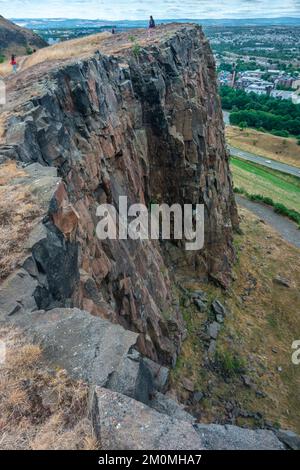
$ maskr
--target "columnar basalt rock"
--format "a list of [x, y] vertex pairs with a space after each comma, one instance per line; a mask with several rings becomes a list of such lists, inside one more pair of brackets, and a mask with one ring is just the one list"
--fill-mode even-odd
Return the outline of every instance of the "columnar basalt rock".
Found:
[[[48, 212], [43, 222], [45, 234], [32, 248], [32, 256], [36, 264], [38, 285], [33, 293], [38, 309], [76, 306], [139, 333], [138, 345], [141, 352], [156, 361], [167, 364], [174, 363], [185, 333], [182, 319], [172, 293], [172, 284], [169, 271], [170, 263], [183, 263], [203, 279], [212, 278], [224, 287], [229, 286], [234, 255], [232, 232], [238, 223], [225, 142], [221, 108], [218, 96], [213, 55], [200, 27], [191, 25], [161, 26], [159, 40], [150, 41], [135, 56], [129, 44], [110, 57], [105, 41], [102, 45], [106, 55], [99, 53], [75, 61], [71, 60], [52, 65], [45, 74], [45, 64], [24, 72], [25, 85], [20, 99], [20, 84], [9, 91], [6, 130], [0, 154], [24, 162], [56, 167], [61, 180], [49, 204]], [[199, 252], [185, 252], [181, 246], [157, 241], [110, 240], [99, 241], [96, 236], [96, 208], [99, 203], [112, 203], [117, 207], [119, 195], [127, 195], [129, 204], [139, 202], [149, 205], [153, 202], [205, 204], [205, 248]]]

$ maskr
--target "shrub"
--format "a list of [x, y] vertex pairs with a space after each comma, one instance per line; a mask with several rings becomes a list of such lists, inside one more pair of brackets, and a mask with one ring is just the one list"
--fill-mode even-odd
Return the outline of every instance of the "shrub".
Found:
[[242, 130], [248, 127], [248, 123], [245, 121], [243, 121], [239, 123], [239, 128]]
[[137, 42], [133, 45], [132, 50], [132, 51], [135, 57], [138, 58], [139, 54], [140, 56], [141, 48], [141, 47]]
[[287, 131], [283, 130], [273, 130], [275, 129], [271, 130], [271, 134], [276, 135], [274, 136], [285, 137], [289, 137], [289, 133]]
[[227, 351], [222, 352], [218, 351], [217, 350], [216, 356], [216, 360], [217, 364], [224, 374], [230, 376], [242, 373], [245, 369], [245, 361], [236, 354], [232, 354], [231, 352]]

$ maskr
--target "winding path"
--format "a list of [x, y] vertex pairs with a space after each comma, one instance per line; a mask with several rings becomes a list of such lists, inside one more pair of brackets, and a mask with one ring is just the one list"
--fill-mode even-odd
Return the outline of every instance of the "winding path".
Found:
[[236, 202], [242, 207], [247, 209], [259, 217], [278, 231], [281, 236], [288, 242], [300, 249], [300, 231], [295, 223], [283, 216], [274, 212], [272, 208], [264, 204], [259, 203], [251, 201], [237, 194], [235, 194]]

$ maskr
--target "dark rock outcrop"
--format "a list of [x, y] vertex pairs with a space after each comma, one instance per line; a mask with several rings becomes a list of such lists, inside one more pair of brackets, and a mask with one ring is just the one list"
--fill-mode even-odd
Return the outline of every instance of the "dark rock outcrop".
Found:
[[[37, 308], [46, 309], [74, 305], [139, 333], [139, 348], [142, 353], [161, 363], [173, 365], [185, 334], [183, 322], [173, 295], [168, 268], [170, 264], [187, 266], [202, 279], [210, 278], [226, 287], [230, 282], [233, 257], [232, 230], [237, 224], [237, 216], [225, 143], [221, 108], [218, 96], [213, 55], [200, 27], [191, 25], [158, 27], [157, 35], [161, 34], [160, 42], [145, 44], [137, 58], [128, 45], [115, 56], [97, 54], [81, 60], [70, 60], [51, 67], [47, 72], [43, 66], [24, 72], [24, 87], [18, 91], [22, 73], [16, 85], [12, 80], [8, 85], [8, 103], [5, 110], [7, 128], [0, 154], [27, 163], [36, 162], [44, 166], [56, 167], [61, 180], [52, 196], [43, 225], [43, 235], [32, 248], [31, 255], [37, 273], [34, 297]], [[203, 203], [205, 207], [205, 248], [198, 252], [186, 252], [179, 244], [154, 241], [111, 240], [99, 241], [95, 234], [97, 204], [108, 202], [117, 206], [119, 195], [127, 195], [129, 204], [139, 202], [149, 205], [154, 201], [172, 204]]]

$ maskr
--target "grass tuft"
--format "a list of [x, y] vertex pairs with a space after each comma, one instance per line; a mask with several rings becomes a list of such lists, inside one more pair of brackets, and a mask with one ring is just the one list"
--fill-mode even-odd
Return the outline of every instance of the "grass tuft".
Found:
[[88, 449], [98, 449], [99, 445], [93, 435], [91, 423], [88, 417], [88, 385], [71, 380], [64, 370], [49, 370], [43, 360], [42, 351], [39, 346], [27, 343], [21, 332], [9, 327], [1, 327], [0, 332], [0, 340], [4, 341], [7, 349], [6, 360], [0, 367], [0, 426], [1, 430], [0, 441], [0, 450], [14, 450], [31, 449], [35, 450]]

